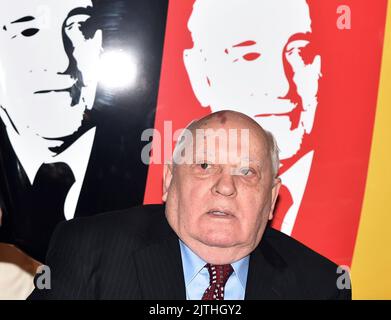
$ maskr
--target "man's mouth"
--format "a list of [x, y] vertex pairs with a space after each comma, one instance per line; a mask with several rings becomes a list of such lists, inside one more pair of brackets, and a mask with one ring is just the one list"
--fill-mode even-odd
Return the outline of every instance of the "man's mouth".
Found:
[[55, 89], [41, 90], [34, 92], [34, 94], [45, 94], [55, 92], [57, 93], [68, 92], [70, 96], [72, 99], [71, 106], [74, 106], [78, 104], [80, 100], [81, 94], [81, 90], [83, 86], [81, 82], [78, 79], [71, 87], [59, 89]]
[[231, 211], [218, 209], [213, 209], [211, 210], [210, 210], [206, 213], [209, 215], [217, 217], [233, 217], [233, 215]]
[[286, 116], [284, 117], [289, 117], [291, 124], [291, 130], [292, 130], [296, 129], [299, 125], [300, 117], [303, 110], [301, 104], [295, 104], [295, 107], [291, 110], [287, 112], [277, 113], [266, 113], [258, 114], [253, 117], [258, 118], [265, 118], [274, 116], [279, 117]]

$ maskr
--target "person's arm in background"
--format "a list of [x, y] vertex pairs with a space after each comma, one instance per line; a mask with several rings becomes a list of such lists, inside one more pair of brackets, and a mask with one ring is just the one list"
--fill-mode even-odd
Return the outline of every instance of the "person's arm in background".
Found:
[[3, 197], [0, 189], [0, 227], [1, 229], [2, 222], [2, 218], [3, 212], [2, 214], [2, 209], [4, 206], [3, 201]]
[[[27, 297], [32, 291], [34, 287], [33, 282], [33, 278], [37, 268], [39, 267], [40, 263], [36, 261], [17, 248], [13, 245], [5, 243], [0, 243], [0, 300], [22, 300], [27, 298]], [[0, 229], [1, 227], [3, 202], [0, 193]]]

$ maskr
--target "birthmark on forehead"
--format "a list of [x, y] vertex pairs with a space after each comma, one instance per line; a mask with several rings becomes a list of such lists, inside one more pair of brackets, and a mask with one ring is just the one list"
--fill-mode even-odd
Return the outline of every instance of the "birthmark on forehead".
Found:
[[227, 118], [225, 114], [225, 112], [220, 112], [222, 113], [218, 113], [217, 116], [219, 119], [221, 124], [225, 124], [227, 120]]
[[7, 29], [6, 25], [5, 26], [4, 24], [2, 29], [5, 31], [7, 31]]

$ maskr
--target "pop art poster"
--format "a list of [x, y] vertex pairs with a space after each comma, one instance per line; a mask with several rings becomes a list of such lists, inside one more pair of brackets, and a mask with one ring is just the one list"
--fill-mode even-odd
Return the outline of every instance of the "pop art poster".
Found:
[[[383, 1], [313, 1], [309, 0], [275, 1], [196, 0], [192, 1], [170, 1], [169, 7], [156, 119], [155, 148], [163, 159], [166, 152], [159, 143], [168, 134], [186, 126], [191, 120], [218, 110], [233, 110], [245, 113], [275, 135], [280, 151], [282, 186], [272, 226], [295, 238], [338, 264], [350, 266], [352, 259], [364, 194], [377, 99], [387, 3]], [[162, 168], [157, 158], [150, 164], [145, 200], [147, 204], [161, 201]]]
[[142, 204], [143, 200], [148, 166], [139, 160], [144, 143], [139, 138], [145, 129], [153, 127], [154, 122], [167, 10], [167, 1], [81, 0], [54, 1], [50, 0], [0, 0], [0, 201], [2, 212], [0, 232], [0, 241], [14, 244], [36, 260], [43, 262], [51, 235], [58, 223], [78, 217], [87, 216], [107, 211], [118, 210]]

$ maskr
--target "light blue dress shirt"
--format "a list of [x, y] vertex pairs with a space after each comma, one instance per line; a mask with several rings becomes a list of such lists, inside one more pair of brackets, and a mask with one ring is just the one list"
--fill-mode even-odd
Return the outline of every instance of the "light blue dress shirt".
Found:
[[[186, 300], [201, 300], [202, 296], [209, 285], [209, 273], [207, 268], [205, 268], [206, 262], [198, 256], [179, 239], [183, 267], [186, 290]], [[249, 263], [249, 256], [247, 256], [231, 264], [234, 271], [229, 278], [225, 286], [224, 293], [224, 300], [244, 300]]]

